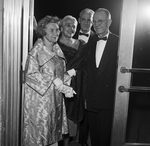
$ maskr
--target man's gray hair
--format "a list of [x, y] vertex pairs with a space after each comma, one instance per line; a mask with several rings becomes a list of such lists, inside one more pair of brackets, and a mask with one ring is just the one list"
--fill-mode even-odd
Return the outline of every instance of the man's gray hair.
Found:
[[81, 17], [83, 13], [86, 13], [91, 14], [92, 17], [94, 15], [94, 11], [92, 9], [86, 8], [82, 10], [79, 15]]
[[95, 12], [95, 13], [98, 12], [102, 11], [106, 13], [104, 14], [106, 14], [108, 19], [111, 19], [111, 14], [107, 9], [103, 8], [98, 8]]

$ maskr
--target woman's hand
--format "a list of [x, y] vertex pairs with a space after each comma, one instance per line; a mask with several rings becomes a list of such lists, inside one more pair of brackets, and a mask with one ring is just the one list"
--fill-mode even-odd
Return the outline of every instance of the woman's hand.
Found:
[[76, 93], [73, 89], [72, 87], [65, 85], [63, 85], [63, 88], [61, 92], [65, 94], [65, 97], [70, 98], [74, 96], [75, 93], [76, 95]]
[[71, 69], [66, 72], [70, 75], [69, 76], [73, 77], [71, 76], [76, 76], [76, 72], [75, 69]]
[[53, 82], [55, 86], [55, 88], [59, 91], [61, 91], [63, 88], [63, 82], [60, 78], [56, 78]]

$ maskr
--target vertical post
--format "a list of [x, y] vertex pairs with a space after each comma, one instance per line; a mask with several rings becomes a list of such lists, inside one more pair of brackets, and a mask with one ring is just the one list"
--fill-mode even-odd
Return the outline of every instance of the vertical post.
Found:
[[3, 131], [2, 124], [3, 126], [2, 119], [2, 89], [3, 79], [2, 76], [3, 76], [2, 72], [3, 74], [2, 69], [2, 52], [3, 54], [2, 47], [2, 43], [3, 35], [2, 37], [3, 31], [3, 0], [0, 0], [0, 145], [2, 146], [3, 141], [2, 143], [3, 138], [1, 137], [3, 137], [2, 132]]
[[[21, 81], [22, 70], [24, 68], [28, 51], [30, 45], [29, 42], [32, 42], [32, 37], [30, 32], [33, 31], [30, 20], [30, 12], [33, 16], [34, 6], [34, 0], [0, 0], [0, 81], [0, 137], [0, 146], [21, 146], [21, 139], [22, 105], [22, 79]], [[30, 25], [31, 29], [28, 29]]]
[[114, 116], [112, 134], [112, 139], [111, 146], [124, 146], [125, 144], [126, 124], [127, 121], [128, 107], [129, 93], [127, 92], [119, 92], [119, 90], [118, 90], [120, 86], [128, 87], [130, 86], [130, 82], [131, 74], [129, 74], [121, 73], [121, 67], [125, 67], [128, 69], [132, 68], [132, 60], [133, 52], [134, 40], [135, 30], [136, 20], [137, 4], [138, 0], [131, 0], [133, 1], [127, 0], [123, 0], [122, 8], [122, 12], [120, 26], [120, 37], [119, 48], [118, 57], [119, 55], [118, 62], [117, 80], [116, 87], [115, 107], [114, 114]]

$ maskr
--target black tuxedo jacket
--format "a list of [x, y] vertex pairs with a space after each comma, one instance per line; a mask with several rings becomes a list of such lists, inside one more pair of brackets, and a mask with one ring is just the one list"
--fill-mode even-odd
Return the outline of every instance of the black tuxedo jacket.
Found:
[[86, 59], [87, 57], [87, 75], [88, 73], [87, 85], [86, 98], [87, 110], [92, 111], [96, 111], [100, 109], [113, 109], [114, 105], [115, 90], [116, 80], [117, 63], [118, 59], [118, 54], [117, 56], [118, 48], [118, 36], [112, 33], [110, 33], [100, 62], [99, 68], [96, 68], [95, 56], [96, 46], [97, 41], [95, 40], [93, 41], [85, 47], [89, 50]]

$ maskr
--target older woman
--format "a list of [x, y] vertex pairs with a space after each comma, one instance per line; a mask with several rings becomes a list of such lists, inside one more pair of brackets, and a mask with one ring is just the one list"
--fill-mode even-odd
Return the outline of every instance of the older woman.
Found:
[[66, 70], [65, 65], [65, 58], [63, 53], [57, 43], [57, 40], [60, 33], [59, 26], [59, 21], [58, 17], [47, 16], [38, 22], [36, 31], [38, 36], [39, 37], [34, 46], [29, 53], [26, 66], [25, 87], [24, 108], [23, 131], [23, 146], [39, 146], [56, 145], [57, 142], [62, 139], [62, 134], [67, 134], [68, 132], [66, 113], [66, 110], [64, 104], [64, 98], [63, 93], [67, 97], [72, 97], [74, 93], [73, 89], [69, 85], [71, 78], [68, 74], [65, 74]]
[[58, 42], [59, 45], [62, 50], [67, 61], [67, 68], [68, 72], [72, 78], [71, 85], [77, 93], [73, 98], [69, 99], [65, 99], [65, 102], [68, 120], [69, 126], [69, 136], [63, 141], [65, 142], [64, 146], [68, 146], [69, 145], [70, 137], [75, 137], [77, 133], [77, 124], [83, 119], [84, 105], [83, 97], [84, 91], [83, 93], [84, 87], [84, 82], [83, 80], [84, 72], [78, 70], [76, 74], [75, 70], [73, 69], [75, 65], [74, 63], [71, 67], [70, 69], [69, 65], [71, 61], [72, 63], [72, 60], [83, 47], [85, 44], [85, 42], [81, 40], [75, 39], [73, 37], [76, 31], [77, 26], [78, 22], [77, 22], [76, 18], [70, 15], [66, 15], [61, 21], [61, 33]]

